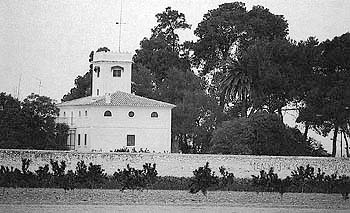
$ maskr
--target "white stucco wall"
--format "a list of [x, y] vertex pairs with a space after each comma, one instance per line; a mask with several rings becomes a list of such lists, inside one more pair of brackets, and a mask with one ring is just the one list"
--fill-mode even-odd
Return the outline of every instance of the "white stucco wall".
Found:
[[100, 153], [96, 152], [90, 153], [78, 153], [74, 151], [51, 151], [29, 150], [0, 150], [0, 161], [2, 165], [21, 169], [21, 159], [26, 158], [31, 160], [29, 170], [34, 171], [39, 167], [49, 163], [51, 159], [58, 161], [64, 160], [67, 165], [67, 170], [71, 169], [75, 170], [77, 163], [82, 160], [87, 164], [92, 163], [101, 165], [107, 174], [112, 175], [116, 170], [125, 168], [128, 164], [132, 167], [137, 168], [141, 168], [144, 163], [156, 163], [158, 174], [160, 176], [192, 177], [194, 170], [205, 165], [209, 161], [209, 167], [213, 169], [218, 176], [219, 172], [219, 167], [224, 166], [229, 172], [233, 172], [235, 177], [244, 178], [251, 178], [251, 175], [258, 175], [261, 169], [267, 171], [272, 167], [279, 177], [291, 176], [291, 172], [300, 166], [304, 166], [309, 165], [315, 168], [316, 173], [319, 168], [328, 175], [337, 172], [338, 175], [350, 175], [350, 158], [345, 158], [288, 156], [261, 156], [239, 155], [220, 155], [194, 154], [134, 153]]
[[[67, 121], [71, 128], [76, 128], [76, 150], [81, 151], [101, 150], [108, 152], [111, 150], [119, 149], [127, 146], [127, 135], [135, 135], [135, 149], [138, 151], [141, 147], [144, 151], [146, 148], [152, 152], [171, 152], [171, 108], [156, 108], [140, 107], [118, 106], [65, 106], [60, 108], [60, 118], [62, 118], [65, 111]], [[112, 115], [111, 117], [105, 117], [103, 113], [107, 110], [111, 111]], [[158, 118], [151, 118], [151, 112], [158, 112]], [[128, 113], [132, 110], [135, 114], [134, 117], [129, 117]], [[80, 134], [81, 141], [79, 146], [78, 143], [78, 134]], [[87, 133], [87, 144], [85, 145], [85, 135]], [[70, 117], [73, 111], [73, 120]], [[87, 116], [85, 116], [85, 111], [87, 111]]]
[[[116, 91], [121, 91], [131, 93], [131, 74], [132, 54], [128, 53], [104, 52], [98, 52], [94, 54], [94, 59], [93, 63], [94, 67], [99, 66], [100, 68], [100, 73], [98, 78], [97, 76], [97, 72], [93, 71], [92, 86], [92, 96], [101, 96], [107, 93], [112, 93]], [[124, 70], [121, 73], [121, 77], [113, 77], [113, 73], [110, 68], [117, 66], [123, 67]], [[97, 94], [97, 89], [99, 90], [99, 94]]]
[[[100, 73], [98, 78], [97, 76], [97, 72], [93, 72], [93, 81], [92, 96], [98, 96], [97, 93], [97, 89], [99, 89], [99, 96], [104, 95], [107, 93], [112, 93], [116, 91], [121, 91], [129, 93], [131, 93], [131, 63], [127, 62], [97, 62], [93, 64], [95, 65], [93, 66], [99, 66], [100, 68]], [[124, 69], [121, 73], [121, 77], [113, 77], [113, 73], [110, 68], [115, 66], [120, 66], [124, 68]]]

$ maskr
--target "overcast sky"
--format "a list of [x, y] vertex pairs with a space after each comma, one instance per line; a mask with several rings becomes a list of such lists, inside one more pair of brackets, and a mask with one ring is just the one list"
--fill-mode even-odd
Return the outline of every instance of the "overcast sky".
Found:
[[[75, 76], [85, 74], [88, 70], [88, 56], [91, 51], [103, 46], [107, 46], [112, 50], [118, 50], [118, 26], [114, 23], [119, 20], [120, 10], [120, 0], [92, 1], [36, 0], [0, 0], [0, 22], [1, 26], [0, 37], [0, 91], [15, 94], [21, 75], [20, 94], [21, 99], [33, 92], [38, 93], [40, 80], [42, 85], [41, 93], [59, 101], [74, 85]], [[316, 36], [320, 41], [338, 36], [350, 30], [350, 0], [321, 1], [309, 0], [302, 1], [288, 0], [264, 1], [253, 0], [245, 2], [248, 9], [258, 4], [269, 8], [272, 13], [284, 15], [289, 24], [290, 38], [297, 40], [304, 40], [310, 36]], [[231, 1], [208, 0], [123, 0], [123, 22], [127, 23], [122, 27], [121, 46], [122, 51], [134, 52], [139, 46], [140, 41], [145, 37], [150, 37], [151, 29], [156, 23], [155, 14], [164, 11], [167, 5], [185, 14], [187, 20], [192, 26], [191, 30], [180, 32], [181, 40], [196, 40], [193, 31], [208, 10], [217, 8], [219, 4]]]

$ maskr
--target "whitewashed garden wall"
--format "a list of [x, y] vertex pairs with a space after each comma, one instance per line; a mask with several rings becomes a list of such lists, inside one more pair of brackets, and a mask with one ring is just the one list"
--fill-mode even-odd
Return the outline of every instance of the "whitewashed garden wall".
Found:
[[209, 165], [219, 175], [218, 168], [223, 165], [229, 172], [233, 172], [236, 177], [249, 177], [259, 174], [259, 171], [263, 169], [268, 171], [270, 167], [274, 167], [275, 172], [281, 177], [290, 176], [291, 171], [295, 170], [297, 166], [306, 166], [308, 163], [316, 169], [319, 168], [327, 174], [331, 174], [336, 172], [340, 175], [350, 175], [350, 160], [345, 158], [333, 158], [285, 156], [261, 156], [239, 155], [178, 154], [142, 153], [80, 153], [72, 151], [44, 151], [22, 150], [0, 150], [0, 165], [8, 166], [12, 166], [19, 169], [21, 168], [21, 158], [26, 158], [32, 161], [29, 169], [33, 171], [46, 164], [49, 164], [50, 159], [61, 161], [62, 160], [66, 161], [67, 169], [75, 170], [75, 167], [78, 161], [84, 160], [86, 164], [91, 162], [102, 165], [102, 167], [108, 174], [112, 174], [118, 169], [125, 168], [127, 164], [140, 169], [144, 163], [156, 163], [158, 174], [162, 176], [191, 177], [193, 171], [200, 166], [204, 166], [207, 161]]

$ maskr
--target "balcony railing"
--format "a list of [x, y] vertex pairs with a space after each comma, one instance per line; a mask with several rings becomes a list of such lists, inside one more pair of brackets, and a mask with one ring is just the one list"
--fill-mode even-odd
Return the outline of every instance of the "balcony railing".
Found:
[[74, 126], [74, 117], [57, 117], [55, 121], [57, 122], [55, 123], [64, 123], [70, 126]]

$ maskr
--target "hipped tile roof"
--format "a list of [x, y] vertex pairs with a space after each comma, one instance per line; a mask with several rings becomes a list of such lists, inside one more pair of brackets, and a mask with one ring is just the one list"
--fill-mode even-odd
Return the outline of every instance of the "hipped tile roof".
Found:
[[[97, 106], [125, 106], [148, 107], [167, 107], [171, 108], [175, 107], [175, 105], [164, 102], [151, 99], [127, 93], [126, 92], [116, 91], [115, 93], [109, 94], [107, 94], [103, 96], [94, 97], [90, 96], [77, 99], [65, 102], [59, 103], [58, 106], [80, 106], [84, 105]], [[110, 97], [110, 102], [106, 102], [106, 97], [109, 95]]]

